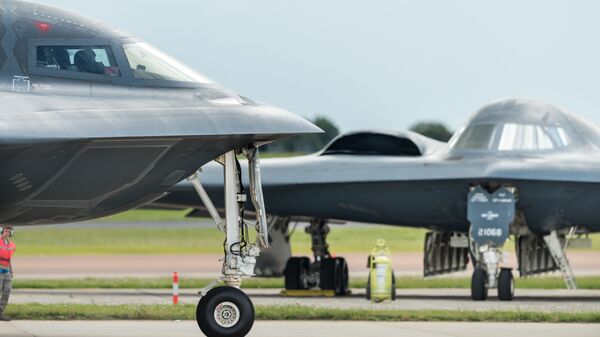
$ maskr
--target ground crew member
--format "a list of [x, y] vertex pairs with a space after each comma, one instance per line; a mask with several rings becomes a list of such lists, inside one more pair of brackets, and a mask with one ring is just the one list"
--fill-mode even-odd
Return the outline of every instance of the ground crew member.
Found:
[[12, 257], [16, 250], [16, 245], [12, 242], [10, 240], [14, 233], [12, 227], [8, 226], [1, 227], [0, 254], [0, 321], [10, 321], [10, 319], [4, 315], [4, 312], [8, 303], [9, 298], [12, 287], [13, 270], [11, 261]]

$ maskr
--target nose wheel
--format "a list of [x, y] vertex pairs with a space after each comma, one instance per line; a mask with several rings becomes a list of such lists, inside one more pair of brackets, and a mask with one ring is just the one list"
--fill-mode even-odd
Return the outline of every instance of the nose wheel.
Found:
[[204, 334], [210, 337], [231, 337], [246, 336], [252, 328], [254, 322], [255, 316], [254, 306], [248, 296], [239, 289], [231, 287], [219, 287], [211, 290], [201, 299], [197, 307], [196, 314], [196, 318], [198, 325]]
[[473, 273], [471, 281], [471, 296], [472, 300], [477, 301], [485, 301], [488, 296], [488, 276], [486, 271], [482, 268], [476, 268]]
[[502, 269], [499, 275], [498, 282], [498, 296], [501, 301], [512, 301], [514, 296], [515, 284], [511, 269]]

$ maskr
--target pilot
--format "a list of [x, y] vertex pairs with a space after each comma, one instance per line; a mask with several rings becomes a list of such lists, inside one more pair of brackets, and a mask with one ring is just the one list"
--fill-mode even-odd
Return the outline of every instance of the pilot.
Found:
[[0, 321], [10, 321], [10, 319], [4, 315], [4, 312], [8, 303], [9, 298], [12, 287], [13, 270], [11, 261], [12, 257], [16, 250], [16, 244], [10, 240], [14, 233], [13, 228], [9, 226], [1, 227], [0, 254]]
[[96, 62], [96, 53], [90, 48], [86, 48], [81, 50], [80, 50], [75, 54], [74, 59], [74, 65], [78, 67], [79, 71], [82, 72], [100, 74], [104, 74], [105, 68], [102, 62]]

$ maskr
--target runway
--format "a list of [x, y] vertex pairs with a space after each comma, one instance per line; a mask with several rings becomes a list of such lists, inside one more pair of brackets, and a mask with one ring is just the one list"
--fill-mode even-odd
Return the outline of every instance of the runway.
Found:
[[[539, 337], [597, 337], [600, 330], [600, 324], [549, 324], [527, 323], [473, 323], [407, 322], [392, 323], [386, 322], [332, 322], [310, 321], [257, 321], [248, 337], [302, 337], [309, 336], [332, 337], [386, 336], [435, 337], [496, 337], [516, 336]], [[20, 321], [0, 324], [0, 337], [166, 337], [197, 337], [202, 335], [195, 322], [190, 321], [174, 322], [170, 321], [162, 322], [147, 321], [73, 322]]]
[[[600, 290], [545, 290], [517, 289], [515, 300], [510, 302], [499, 301], [494, 291], [490, 291], [490, 299], [484, 302], [471, 301], [469, 289], [399, 289], [397, 301], [376, 304], [366, 301], [363, 289], [354, 289], [352, 296], [332, 298], [313, 298], [281, 297], [278, 289], [246, 289], [255, 305], [279, 305], [284, 306], [297, 305], [315, 307], [347, 309], [402, 310], [451, 310], [462, 311], [511, 310], [554, 312], [600, 312]], [[37, 290], [15, 289], [10, 299], [10, 304], [91, 304], [114, 305], [139, 304], [171, 305], [172, 297], [170, 290], [123, 289], [63, 290]], [[197, 290], [180, 290], [180, 303], [196, 305], [199, 299]]]

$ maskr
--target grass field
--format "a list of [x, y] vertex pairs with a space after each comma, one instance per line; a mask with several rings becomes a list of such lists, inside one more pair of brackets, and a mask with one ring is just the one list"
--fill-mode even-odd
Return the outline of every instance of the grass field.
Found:
[[178, 222], [193, 221], [185, 216], [192, 210], [186, 209], [183, 210], [134, 210], [103, 218], [91, 221], [94, 223], [104, 223], [109, 222], [116, 223], [120, 222], [124, 223], [163, 222]]
[[[161, 254], [186, 254], [221, 253], [224, 234], [212, 228], [164, 228], [86, 228], [68, 229], [51, 227], [18, 231], [14, 239], [18, 246], [18, 254], [23, 256], [62, 255]], [[392, 252], [422, 252], [425, 231], [420, 229], [374, 226], [372, 227], [337, 227], [333, 229], [328, 239], [332, 253], [338, 254], [359, 252], [366, 253], [371, 250], [379, 238], [386, 238]], [[297, 255], [310, 253], [310, 237], [299, 230], [292, 237], [292, 252]], [[594, 235], [593, 251], [600, 251], [600, 235]], [[509, 243], [508, 251], [513, 250]]]
[[[63, 228], [47, 227], [17, 230], [15, 241], [18, 245], [18, 254], [25, 256], [56, 255], [164, 254], [186, 254], [221, 253], [224, 234], [213, 228], [170, 228], [166, 225], [161, 228], [152, 227], [106, 228], [95, 226], [88, 228]], [[420, 229], [373, 225], [375, 226], [353, 227], [335, 226], [328, 238], [331, 251], [336, 254], [360, 252], [367, 253], [372, 249], [378, 239], [385, 238], [392, 252], [422, 252], [425, 230]], [[97, 224], [108, 223], [162, 223], [192, 222], [198, 220], [184, 218], [188, 211], [136, 210], [98, 220]], [[310, 237], [300, 229], [292, 236], [292, 247], [294, 255], [310, 253]], [[600, 233], [593, 236], [593, 251], [600, 251]], [[508, 242], [507, 250], [512, 250], [512, 242]]]
[[[354, 320], [367, 321], [435, 321], [508, 322], [544, 322], [577, 323], [600, 323], [600, 312], [545, 312], [523, 311], [467, 311], [423, 310], [352, 310], [321, 308], [315, 308], [303, 306], [256, 306], [256, 320], [339, 320], [350, 321]], [[191, 305], [168, 306], [164, 305], [120, 305], [116, 306], [100, 305], [10, 305], [6, 312], [7, 316], [17, 320], [195, 320], [196, 307]]]
[[[45, 280], [22, 280], [17, 278], [13, 282], [13, 288], [18, 289], [170, 289], [173, 281], [169, 278], [144, 279], [128, 278], [100, 279], [91, 278], [85, 279]], [[470, 278], [440, 278], [424, 279], [420, 277], [397, 277], [397, 288], [406, 289], [451, 288], [470, 289]], [[538, 277], [525, 279], [516, 279], [516, 287], [520, 289], [564, 289], [565, 285], [563, 279], [559, 277]], [[272, 289], [281, 289], [285, 286], [282, 278], [270, 278], [262, 279], [254, 278], [244, 280], [242, 288], [249, 289], [255, 288]], [[214, 280], [210, 279], [194, 279], [180, 278], [180, 289], [201, 289]], [[600, 276], [591, 276], [587, 277], [577, 277], [578, 289], [600, 289]], [[351, 278], [350, 283], [351, 288], [364, 288], [367, 282], [366, 278]]]
[[[14, 239], [18, 246], [18, 254], [24, 256], [55, 255], [99, 255], [122, 254], [181, 254], [222, 253], [222, 245], [224, 234], [213, 228], [165, 228], [78, 228], [74, 229], [56, 228], [51, 227], [18, 231]], [[388, 238], [389, 245], [393, 252], [418, 252], [422, 251], [424, 231], [417, 229], [400, 228], [373, 226], [373, 228], [335, 228], [328, 239], [332, 252], [336, 253], [359, 252], [369, 252], [379, 238]], [[300, 230], [292, 238], [292, 246], [294, 254], [305, 254], [310, 253], [310, 237]]]

